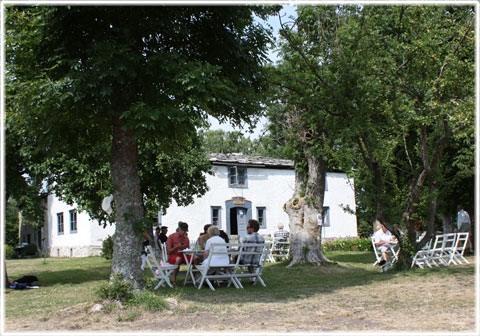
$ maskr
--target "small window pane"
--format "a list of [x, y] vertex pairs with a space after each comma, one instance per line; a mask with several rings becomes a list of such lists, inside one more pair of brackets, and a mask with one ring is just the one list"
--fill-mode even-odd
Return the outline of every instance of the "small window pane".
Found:
[[71, 211], [70, 212], [70, 231], [72, 232], [76, 232], [77, 230], [77, 212], [73, 210]]
[[245, 181], [246, 169], [243, 167], [238, 167], [238, 184], [241, 185], [245, 185]]
[[61, 213], [57, 213], [57, 227], [59, 235], [64, 233], [64, 223], [63, 212]]
[[261, 230], [262, 229], [266, 229], [267, 228], [266, 223], [266, 208], [264, 207], [257, 207], [257, 219], [260, 225]]
[[237, 171], [235, 166], [229, 168], [230, 180], [230, 184], [232, 185], [236, 185], [237, 183]]
[[211, 209], [211, 222], [212, 224], [218, 226], [220, 229], [221, 227], [221, 210], [220, 212], [221, 207], [217, 206], [212, 206]]

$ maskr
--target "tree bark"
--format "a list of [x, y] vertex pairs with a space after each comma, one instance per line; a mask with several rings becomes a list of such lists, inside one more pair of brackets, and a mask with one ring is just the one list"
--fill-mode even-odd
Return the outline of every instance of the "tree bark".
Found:
[[141, 269], [141, 232], [135, 232], [134, 228], [134, 224], [144, 218], [144, 209], [141, 189], [141, 185], [137, 167], [137, 145], [132, 131], [126, 131], [122, 129], [123, 122], [120, 118], [121, 113], [117, 113], [113, 118], [113, 137], [111, 155], [111, 171], [112, 181], [114, 188], [114, 196], [116, 211], [116, 230], [113, 236], [114, 248], [112, 263], [112, 268], [111, 281], [113, 281], [115, 275], [120, 274], [123, 280], [130, 283], [135, 290], [144, 289], [143, 272]]
[[322, 251], [322, 239], [317, 220], [317, 215], [323, 216], [323, 205], [325, 186], [326, 167], [323, 160], [308, 154], [308, 148], [304, 152], [304, 156], [307, 162], [308, 173], [296, 171], [295, 182], [295, 189], [292, 197], [284, 206], [284, 210], [288, 213], [291, 233], [290, 254], [292, 255], [292, 259], [288, 267], [305, 262], [313, 263], [320, 266], [328, 263], [329, 261], [324, 255]]
[[442, 222], [443, 232], [446, 233], [451, 233], [452, 231], [452, 227], [450, 218], [445, 214], [442, 214]]
[[18, 245], [21, 245], [22, 243], [22, 232], [23, 220], [22, 211], [18, 211]]

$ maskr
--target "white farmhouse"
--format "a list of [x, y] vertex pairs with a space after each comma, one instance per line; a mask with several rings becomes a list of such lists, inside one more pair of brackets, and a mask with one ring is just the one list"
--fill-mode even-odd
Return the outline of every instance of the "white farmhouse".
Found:
[[[158, 218], [159, 225], [167, 226], [170, 233], [174, 233], [179, 220], [189, 223], [189, 236], [191, 240], [196, 239], [202, 231], [205, 224], [215, 223], [229, 235], [246, 235], [246, 224], [249, 218], [256, 218], [261, 224], [260, 234], [268, 235], [275, 232], [279, 223], [283, 223], [288, 230], [288, 216], [283, 210], [283, 205], [293, 194], [295, 174], [292, 161], [262, 157], [253, 157], [236, 154], [211, 154], [210, 159], [214, 174], [205, 176], [209, 190], [204, 196], [195, 199], [194, 204], [184, 207], [178, 206], [175, 202], [166, 210], [166, 214], [162, 216], [160, 212]], [[114, 233], [114, 225], [104, 228], [85, 213], [77, 213], [75, 209], [58, 200], [54, 195], [49, 195], [47, 204], [46, 224], [41, 235], [46, 238], [47, 249], [51, 256], [69, 256], [76, 257], [99, 254], [101, 242], [104, 238]], [[324, 202], [325, 214], [321, 229], [323, 238], [350, 237], [357, 236], [357, 225], [356, 221], [353, 182], [342, 172], [327, 173], [325, 198]]]

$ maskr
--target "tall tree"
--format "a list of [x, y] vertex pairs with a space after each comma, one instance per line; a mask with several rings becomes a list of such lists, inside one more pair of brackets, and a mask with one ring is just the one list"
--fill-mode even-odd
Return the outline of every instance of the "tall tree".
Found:
[[256, 155], [255, 146], [255, 142], [249, 138], [244, 136], [241, 131], [231, 131], [231, 132], [220, 130], [209, 130], [203, 131], [200, 134], [204, 146], [207, 152], [214, 153], [241, 153], [245, 155]]
[[[296, 201], [310, 189], [320, 191], [312, 200], [316, 205], [315, 210], [320, 213], [323, 200], [321, 193], [324, 178], [320, 170], [311, 169], [322, 165], [310, 159], [310, 155], [322, 162], [342, 168], [356, 176], [363, 174], [362, 192], [367, 192], [374, 205], [374, 216], [399, 237], [407, 255], [413, 252], [408, 247], [415, 236], [415, 221], [421, 199], [436, 194], [432, 192], [441, 173], [438, 169], [443, 153], [453, 134], [461, 128], [459, 119], [468, 124], [472, 123], [473, 71], [473, 8], [466, 6], [307, 6], [299, 8], [298, 17], [293, 26], [283, 26], [283, 63], [278, 67], [279, 78], [276, 82], [287, 118], [290, 131], [300, 128], [295, 137], [298, 172], [315, 179], [299, 184], [291, 201]], [[392, 223], [402, 223], [408, 230], [408, 239], [404, 241], [400, 235], [399, 226]], [[308, 225], [294, 217], [294, 225], [304, 230]], [[466, 118], [456, 118], [461, 110]], [[315, 237], [318, 233], [311, 231], [310, 236]]]
[[204, 125], [208, 113], [222, 121], [252, 123], [261, 108], [260, 99], [266, 87], [262, 65], [266, 60], [266, 52], [270, 39], [269, 33], [259, 24], [254, 22], [254, 14], [264, 19], [279, 8], [273, 7], [219, 7], [182, 6], [126, 7], [51, 6], [47, 7], [8, 7], [6, 18], [7, 40], [7, 113], [11, 115], [17, 130], [24, 129], [23, 138], [34, 144], [42, 159], [33, 161], [49, 175], [49, 185], [102, 218], [99, 200], [113, 191], [116, 212], [112, 274], [119, 273], [136, 288], [143, 288], [143, 277], [140, 268], [140, 232], [145, 229], [145, 207], [157, 202], [165, 206], [173, 196], [182, 204], [190, 202], [194, 195], [205, 192], [204, 172], [208, 171], [208, 162], [200, 148], [196, 128]]

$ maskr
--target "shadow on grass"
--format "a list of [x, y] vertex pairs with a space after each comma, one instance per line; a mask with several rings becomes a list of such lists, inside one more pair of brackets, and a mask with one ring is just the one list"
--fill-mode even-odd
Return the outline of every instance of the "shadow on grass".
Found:
[[175, 295], [187, 300], [196, 301], [201, 303], [218, 304], [232, 304], [238, 302], [247, 303], [260, 302], [265, 303], [285, 301], [308, 297], [316, 293], [331, 293], [348, 287], [363, 286], [387, 281], [398, 276], [405, 277], [450, 276], [458, 274], [464, 276], [474, 276], [474, 265], [445, 267], [423, 270], [396, 271], [392, 270], [382, 273], [379, 267], [371, 267], [374, 260], [373, 252], [354, 252], [350, 253], [334, 254], [327, 257], [333, 262], [326, 266], [320, 267], [310, 264], [302, 264], [287, 268], [289, 261], [284, 261], [273, 264], [267, 264], [262, 276], [267, 286], [251, 285], [246, 281], [242, 282], [244, 289], [237, 289], [233, 287], [219, 286], [214, 293], [208, 288], [197, 289], [192, 286], [183, 287], [183, 277], [178, 279], [179, 286], [175, 289], [165, 288], [160, 289], [156, 292], [161, 295]]
[[86, 282], [104, 280], [108, 280], [111, 270], [111, 266], [99, 266], [92, 268], [79, 268], [64, 270], [60, 270], [50, 271], [46, 270], [38, 271], [25, 271], [17, 275], [18, 271], [7, 275], [14, 280], [25, 275], [35, 275], [39, 280], [39, 282], [48, 286], [71, 284], [79, 284]]

